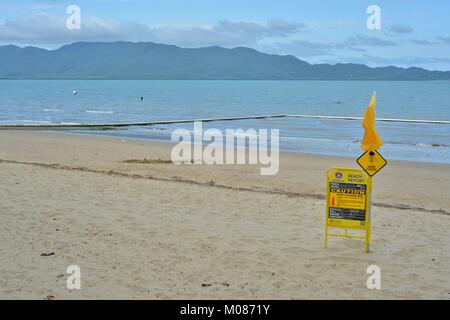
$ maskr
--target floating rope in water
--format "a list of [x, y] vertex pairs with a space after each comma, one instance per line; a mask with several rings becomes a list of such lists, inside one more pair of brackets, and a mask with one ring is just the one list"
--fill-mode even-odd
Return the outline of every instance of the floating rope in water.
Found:
[[[77, 129], [90, 130], [103, 130], [114, 129], [123, 127], [138, 126], [151, 126], [165, 124], [171, 124], [190, 123], [198, 121], [206, 122], [223, 121], [230, 121], [275, 118], [303, 118], [312, 119], [335, 120], [362, 120], [362, 117], [338, 116], [312, 115], [288, 114], [278, 114], [274, 115], [267, 115], [245, 116], [215, 118], [195, 119], [173, 120], [164, 120], [145, 122], [117, 123], [101, 124], [18, 124], [6, 124], [0, 125], [0, 130], [73, 130]], [[450, 121], [446, 120], [428, 120], [406, 119], [378, 118], [375, 121], [384, 122], [411, 123], [436, 124], [450, 125]]]

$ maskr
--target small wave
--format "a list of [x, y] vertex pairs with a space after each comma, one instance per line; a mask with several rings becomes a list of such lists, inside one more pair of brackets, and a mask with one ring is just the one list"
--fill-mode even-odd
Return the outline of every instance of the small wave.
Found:
[[57, 124], [66, 125], [81, 125], [80, 123], [72, 122], [60, 122]]
[[414, 146], [425, 147], [450, 147], [449, 145], [443, 144], [434, 143], [432, 144], [421, 143], [418, 143], [414, 144]]
[[108, 111], [96, 110], [86, 110], [85, 112], [89, 113], [100, 114], [113, 114], [116, 112], [112, 111]]
[[43, 111], [46, 112], [59, 112], [63, 111], [63, 109], [51, 108], [44, 108]]
[[17, 120], [17, 122], [23, 123], [40, 124], [49, 124], [53, 123], [48, 121], [34, 120], [28, 120], [24, 119], [26, 120]]
[[430, 147], [450, 147], [450, 145], [437, 143], [411, 143], [395, 141], [385, 141], [385, 144], [397, 145], [404, 146], [423, 147], [425, 148]]
[[[303, 137], [299, 137], [285, 136], [280, 138], [281, 140], [288, 141], [304, 141], [330, 143], [352, 143], [357, 144], [361, 142], [361, 140], [353, 140], [337, 139], [321, 138]], [[446, 144], [436, 143], [411, 143], [395, 141], [385, 141], [385, 145], [393, 145], [404, 146], [429, 148], [441, 147], [448, 148], [450, 145]]]
[[331, 142], [336, 143], [334, 142], [349, 143], [355, 143], [358, 141], [340, 139], [322, 138], [302, 137], [284, 136], [280, 136], [280, 139], [286, 141], [302, 141], [321, 142]]

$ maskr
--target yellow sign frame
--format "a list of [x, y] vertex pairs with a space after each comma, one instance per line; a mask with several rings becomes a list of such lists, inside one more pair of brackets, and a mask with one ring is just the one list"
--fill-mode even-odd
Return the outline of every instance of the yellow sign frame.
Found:
[[[328, 170], [327, 177], [326, 210], [325, 235], [325, 248], [328, 248], [328, 237], [332, 236], [350, 238], [358, 238], [365, 239], [365, 251], [369, 253], [371, 230], [370, 207], [371, 200], [372, 178], [362, 170], [350, 168], [333, 168]], [[348, 230], [356, 230], [365, 231], [365, 235], [353, 235], [349, 234]], [[329, 233], [329, 228], [333, 228], [344, 229], [344, 233]], [[329, 217], [333, 213], [336, 217]], [[361, 216], [362, 212], [364, 215], [363, 220]], [[343, 215], [343, 217], [338, 217], [339, 215]]]

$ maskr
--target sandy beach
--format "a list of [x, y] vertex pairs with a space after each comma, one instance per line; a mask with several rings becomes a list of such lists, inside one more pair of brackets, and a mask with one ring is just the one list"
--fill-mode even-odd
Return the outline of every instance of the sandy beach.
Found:
[[[59, 132], [1, 131], [0, 137], [0, 299], [100, 299], [104, 298], [177, 299], [450, 299], [450, 198], [448, 192], [450, 177], [450, 165], [392, 161], [374, 178], [371, 253], [365, 254], [362, 240], [331, 238], [328, 250], [323, 248], [325, 210], [325, 174], [329, 167], [356, 167], [354, 158], [281, 153], [280, 172], [274, 176], [261, 176], [257, 165], [175, 165], [169, 162], [171, 145], [150, 141], [68, 134]], [[81, 290], [67, 290], [65, 270], [70, 264], [81, 267]], [[366, 287], [367, 267], [375, 264], [381, 268], [382, 290], [370, 290]]]

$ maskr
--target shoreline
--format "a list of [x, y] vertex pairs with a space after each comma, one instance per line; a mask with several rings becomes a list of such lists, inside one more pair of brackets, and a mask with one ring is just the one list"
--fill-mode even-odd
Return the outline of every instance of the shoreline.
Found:
[[[138, 137], [123, 135], [115, 135], [101, 134], [91, 133], [87, 131], [85, 132], [72, 132], [66, 131], [61, 133], [67, 134], [71, 134], [83, 136], [102, 137], [109, 137], [119, 139], [124, 139], [142, 141], [146, 141], [165, 144], [172, 145], [174, 144], [166, 139], [152, 138], [142, 138]], [[351, 157], [340, 154], [329, 154], [321, 153], [307, 152], [297, 151], [292, 149], [286, 148], [282, 148], [280, 145], [280, 153], [294, 154], [310, 156], [327, 157], [334, 157], [350, 159], [355, 159], [356, 162], [357, 157]], [[394, 159], [389, 159], [388, 161], [412, 163], [431, 164], [450, 166], [450, 162], [427, 161], [423, 160]], [[361, 154], [365, 151], [361, 150]], [[429, 147], [434, 148], [434, 145]], [[205, 141], [203, 144], [206, 145]]]
[[[357, 167], [355, 159], [280, 152], [280, 172], [274, 176], [260, 176], [258, 165], [175, 165], [170, 163], [170, 144], [162, 142], [50, 132], [0, 132], [0, 240], [1, 244], [0, 298], [63, 299], [339, 299], [449, 299], [450, 283], [447, 275], [450, 264], [449, 235], [450, 217], [447, 187], [450, 183], [450, 165], [392, 161], [374, 178], [371, 253], [363, 253], [363, 242], [357, 239], [331, 239], [328, 250], [323, 248], [325, 208], [325, 171], [331, 167]], [[67, 290], [65, 268], [74, 264], [81, 268], [81, 290]], [[380, 266], [382, 274], [382, 290], [368, 290], [366, 268], [373, 264]]]
[[[99, 137], [107, 137], [119, 139], [124, 139], [142, 141], [146, 141], [171, 145], [174, 144], [165, 138], [161, 138], [151, 137], [146, 138], [127, 135], [114, 135], [99, 133], [94, 133], [87, 131], [82, 132], [77, 130], [77, 132], [66, 131], [48, 130], [41, 130], [47, 132], [57, 132], [65, 134], [74, 135], [84, 136]], [[351, 157], [340, 154], [331, 154], [309, 152], [297, 151], [292, 148], [283, 148], [280, 146], [279, 153], [287, 153], [312, 156], [325, 157], [352, 158], [356, 160], [359, 155], [354, 157]], [[421, 160], [399, 159], [387, 159], [389, 162], [393, 161], [397, 162], [418, 163], [427, 164], [446, 165], [450, 165], [450, 162], [429, 161]], [[426, 146], [430, 148], [442, 147], [443, 146]], [[25, 130], [18, 130], [21, 131], [27, 131]], [[205, 141], [203, 144], [207, 144]], [[363, 152], [361, 149], [361, 155]]]

